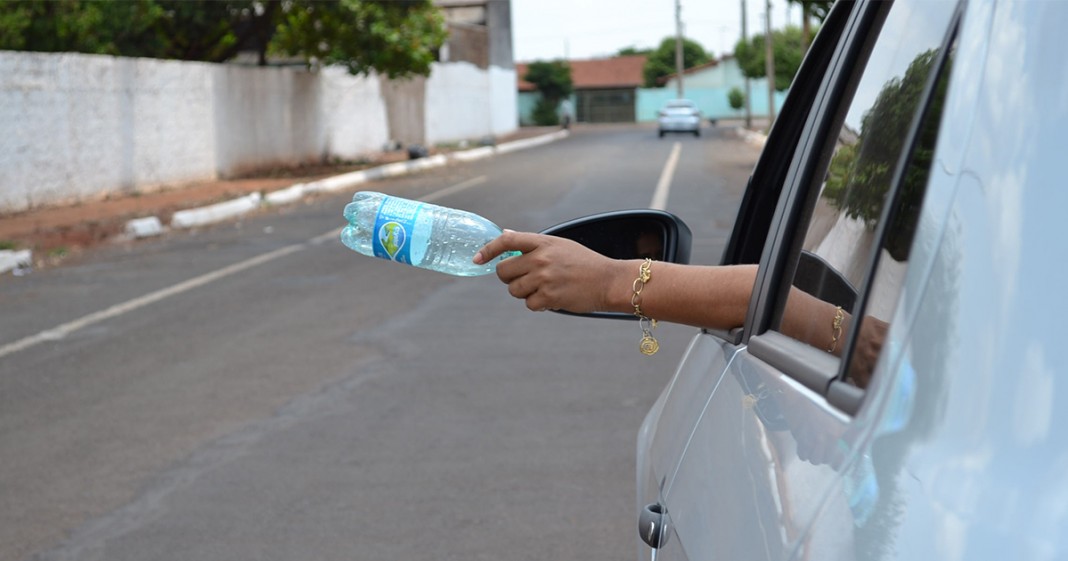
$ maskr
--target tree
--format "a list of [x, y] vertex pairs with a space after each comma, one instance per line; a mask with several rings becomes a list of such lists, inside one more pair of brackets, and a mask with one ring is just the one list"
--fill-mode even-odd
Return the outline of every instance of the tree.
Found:
[[393, 78], [414, 74], [427, 75], [439, 49], [447, 37], [443, 15], [429, 0], [343, 0], [330, 2], [304, 0], [291, 2], [292, 7], [284, 12], [272, 45], [272, 51], [301, 56], [310, 63], [343, 64], [354, 74], [366, 74], [373, 70], [384, 73]]
[[650, 48], [638, 48], [635, 46], [629, 46], [619, 49], [617, 52], [617, 56], [624, 56], [647, 55], [651, 54], [654, 50]]
[[[791, 26], [783, 30], [777, 30], [773, 32], [773, 46], [775, 73], [775, 90], [784, 91], [788, 89], [799, 67], [804, 55], [801, 38], [801, 31], [796, 27]], [[765, 65], [765, 57], [764, 34], [759, 34], [750, 38], [748, 42], [740, 41], [735, 46], [735, 56], [744, 75], [750, 78], [762, 78], [766, 76]]]
[[[664, 86], [662, 82], [665, 77], [676, 73], [676, 38], [673, 36], [663, 39], [658, 47], [649, 54], [643, 69], [644, 87], [659, 87]], [[707, 63], [712, 58], [698, 42], [683, 37], [683, 68], [687, 69]]]
[[156, 4], [165, 10], [165, 15], [157, 19], [153, 27], [158, 37], [164, 40], [162, 45], [151, 53], [142, 51], [138, 56], [195, 61], [224, 62], [231, 59], [243, 51], [257, 52], [260, 65], [267, 64], [266, 51], [273, 34], [282, 7], [280, 0], [253, 1], [173, 0], [155, 0]]
[[129, 2], [99, 2], [76, 0], [31, 1], [23, 0], [8, 0], [0, 3], [0, 49], [46, 52], [79, 52], [114, 55], [145, 56], [161, 47], [162, 43], [152, 28], [156, 21], [164, 15], [164, 9], [152, 0], [136, 0]]
[[570, 95], [573, 90], [573, 85], [570, 65], [564, 61], [537, 61], [530, 64], [523, 79], [535, 86], [541, 96], [534, 109], [533, 117], [536, 124], [546, 126], [559, 124], [557, 109], [561, 100]]
[[743, 108], [745, 101], [745, 94], [739, 87], [732, 87], [728, 93], [728, 101], [731, 108], [735, 110], [739, 110]]
[[9, 0], [0, 2], [0, 49], [52, 52], [78, 52], [214, 62], [228, 61], [244, 50], [258, 53], [260, 64], [266, 64], [268, 53], [300, 56], [309, 64], [342, 64], [354, 75], [376, 71], [395, 77], [427, 73], [447, 35], [441, 12], [428, 0], [140, 0], [104, 2], [85, 0]]

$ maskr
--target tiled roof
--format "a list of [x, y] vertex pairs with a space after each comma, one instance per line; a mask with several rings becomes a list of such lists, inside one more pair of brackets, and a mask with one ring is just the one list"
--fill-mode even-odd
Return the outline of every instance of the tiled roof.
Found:
[[[642, 70], [647, 57], [643, 55], [636, 55], [601, 59], [579, 60], [568, 61], [571, 67], [574, 89], [623, 88], [640, 87], [643, 82]], [[519, 62], [516, 66], [519, 91], [534, 91], [534, 86], [523, 79], [527, 71], [528, 64]]]

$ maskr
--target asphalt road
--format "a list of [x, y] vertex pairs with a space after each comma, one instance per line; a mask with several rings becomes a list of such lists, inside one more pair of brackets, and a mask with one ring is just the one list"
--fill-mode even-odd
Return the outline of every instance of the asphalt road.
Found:
[[[57, 269], [0, 279], [0, 347], [35, 335], [34, 344], [0, 355], [0, 560], [46, 559], [129, 560], [633, 559], [635, 548], [634, 452], [636, 432], [647, 410], [671, 376], [695, 329], [662, 324], [660, 354], [648, 359], [637, 352], [638, 325], [530, 312], [493, 277], [459, 279], [367, 258], [348, 251], [334, 237], [348, 194], [296, 204], [281, 211], [162, 239], [92, 251]], [[570, 138], [541, 147], [373, 184], [368, 188], [417, 199], [460, 185], [436, 203], [478, 212], [506, 228], [534, 230], [596, 211], [647, 207], [673, 146], [681, 147], [666, 206], [694, 229], [694, 263], [717, 263], [757, 152], [726, 129], [706, 129], [703, 137], [658, 137], [648, 126], [578, 128]]]

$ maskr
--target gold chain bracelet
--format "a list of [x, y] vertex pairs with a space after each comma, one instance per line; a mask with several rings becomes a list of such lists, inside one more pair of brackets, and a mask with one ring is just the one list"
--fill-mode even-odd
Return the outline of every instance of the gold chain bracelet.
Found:
[[844, 312], [841, 306], [836, 306], [835, 314], [832, 320], [832, 340], [831, 345], [826, 352], [834, 353], [836, 349], [841, 336], [843, 320], [844, 320]]
[[632, 294], [631, 303], [634, 309], [634, 315], [639, 318], [639, 325], [642, 331], [642, 337], [639, 347], [640, 351], [647, 356], [653, 356], [659, 349], [659, 343], [651, 334], [657, 325], [657, 321], [646, 316], [641, 309], [641, 294], [645, 286], [651, 279], [651, 259], [646, 258], [640, 267], [638, 277], [632, 282]]

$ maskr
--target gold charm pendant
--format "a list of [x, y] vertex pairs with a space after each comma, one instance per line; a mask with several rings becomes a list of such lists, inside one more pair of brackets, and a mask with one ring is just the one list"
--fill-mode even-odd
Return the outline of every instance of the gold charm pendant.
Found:
[[649, 334], [645, 334], [640, 343], [640, 351], [647, 356], [651, 356], [657, 353], [659, 349], [659, 344], [657, 340]]

